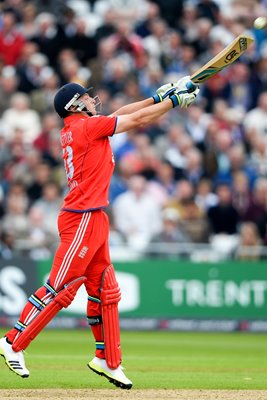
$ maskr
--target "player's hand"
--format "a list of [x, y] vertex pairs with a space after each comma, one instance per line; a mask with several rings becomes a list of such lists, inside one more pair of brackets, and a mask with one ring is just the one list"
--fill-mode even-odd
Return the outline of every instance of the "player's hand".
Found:
[[193, 83], [190, 78], [190, 76], [186, 76], [173, 83], [173, 86], [175, 86], [177, 92], [178, 92], [185, 89], [186, 88], [193, 91], [198, 86]]
[[196, 97], [199, 92], [199, 87], [196, 85], [191, 81], [189, 76], [187, 76], [182, 78], [174, 84], [174, 85], [176, 89], [175, 91], [170, 97], [173, 103], [173, 107], [180, 106], [183, 108], [185, 108], [189, 106], [195, 101]]
[[164, 85], [163, 85], [159, 88], [156, 90], [156, 94], [153, 96], [154, 102], [155, 104], [161, 102], [165, 99], [172, 95], [176, 90], [176, 87], [174, 83], [168, 83]]

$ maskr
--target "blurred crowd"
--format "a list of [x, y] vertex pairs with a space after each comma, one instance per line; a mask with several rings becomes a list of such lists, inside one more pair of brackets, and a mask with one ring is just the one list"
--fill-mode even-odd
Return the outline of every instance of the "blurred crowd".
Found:
[[151, 256], [170, 254], [167, 244], [179, 249], [197, 249], [204, 244], [235, 258], [256, 259], [263, 257], [262, 247], [267, 249], [267, 29], [255, 30], [252, 23], [256, 17], [267, 15], [267, 1], [239, 0], [1, 0], [0, 5], [0, 246], [0, 253], [3, 258], [25, 253], [36, 259], [51, 257], [58, 243], [57, 216], [64, 195], [67, 189], [59, 139], [62, 122], [53, 110], [53, 98], [59, 87], [68, 82], [76, 82], [86, 86], [93, 86], [102, 101], [102, 113], [107, 115], [124, 105], [153, 95], [159, 86], [194, 72], [244, 31], [256, 40], [239, 60], [203, 84], [196, 103], [187, 109], [175, 109], [140, 131], [132, 131], [110, 138], [117, 166], [111, 183], [109, 215], [111, 227], [110, 240], [111, 248], [119, 247]]

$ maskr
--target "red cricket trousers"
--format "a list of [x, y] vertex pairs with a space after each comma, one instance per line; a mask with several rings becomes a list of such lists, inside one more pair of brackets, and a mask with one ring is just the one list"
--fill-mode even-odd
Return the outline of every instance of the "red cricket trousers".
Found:
[[[49, 279], [45, 285], [41, 287], [30, 297], [23, 310], [17, 323], [13, 329], [5, 334], [11, 342], [15, 341], [20, 332], [25, 328], [40, 311], [37, 304], [47, 304], [53, 296], [53, 290], [57, 292], [62, 289], [65, 284], [84, 275], [87, 279], [85, 286], [88, 294], [87, 315], [91, 317], [97, 316], [101, 316], [100, 290], [103, 271], [111, 264], [108, 245], [109, 223], [107, 215], [101, 210], [97, 210], [90, 212], [80, 213], [61, 211], [58, 218], [58, 227], [60, 238], [60, 243], [55, 255], [50, 273]], [[104, 341], [102, 323], [96, 325], [92, 325], [92, 329], [96, 343], [96, 356], [104, 359]]]

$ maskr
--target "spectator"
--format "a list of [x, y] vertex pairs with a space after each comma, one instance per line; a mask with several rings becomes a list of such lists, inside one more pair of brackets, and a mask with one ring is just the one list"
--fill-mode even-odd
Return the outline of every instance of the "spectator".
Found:
[[253, 135], [258, 133], [266, 135], [267, 133], [267, 92], [263, 92], [259, 97], [257, 105], [257, 107], [253, 109], [248, 112], [244, 119], [244, 126], [246, 138], [250, 139]]
[[96, 30], [95, 34], [95, 38], [98, 44], [101, 40], [110, 36], [115, 33], [115, 14], [112, 8], [107, 8], [109, 9], [105, 10], [102, 16], [102, 22], [98, 28]]
[[203, 163], [202, 154], [198, 148], [192, 147], [192, 148], [188, 150], [185, 154], [185, 171], [184, 175], [194, 186], [197, 185], [201, 178], [203, 178], [205, 174], [203, 168]]
[[16, 239], [13, 230], [9, 228], [2, 231], [0, 235], [0, 258], [5, 260], [9, 260], [16, 256], [17, 252], [15, 248], [15, 241]]
[[[35, 52], [34, 54], [30, 54], [26, 56], [25, 62], [20, 64], [18, 71], [19, 79], [19, 84], [18, 89], [23, 92], [30, 93], [34, 90], [39, 89], [42, 85], [42, 81], [44, 74], [48, 69], [48, 58], [43, 54], [39, 52]], [[26, 48], [26, 52], [34, 50], [34, 46], [33, 48]]]
[[237, 248], [235, 252], [235, 258], [239, 260], [246, 261], [255, 261], [260, 260], [263, 256], [261, 252], [262, 241], [256, 224], [253, 222], [243, 222], [240, 227], [239, 239], [239, 243]]
[[194, 188], [192, 183], [186, 179], [181, 179], [177, 184], [175, 193], [173, 197], [169, 199], [165, 206], [167, 208], [171, 207], [176, 209], [180, 216], [180, 224], [189, 237], [191, 242], [206, 242], [208, 235], [207, 226], [207, 222], [205, 213], [197, 204], [195, 200], [195, 193]]
[[77, 58], [75, 56], [71, 58], [61, 64], [61, 68], [60, 72], [64, 81], [67, 82], [73, 82], [78, 83], [85, 86], [88, 86], [88, 81], [91, 75], [91, 71], [86, 68], [84, 68]]
[[109, 244], [111, 248], [114, 247], [119, 247], [119, 248], [127, 246], [126, 245], [126, 238], [122, 233], [117, 230], [114, 224], [114, 218], [112, 209], [111, 208], [108, 210], [109, 224], [110, 222], [109, 237]]
[[179, 18], [182, 14], [183, 6], [183, 2], [182, 2], [175, 0], [167, 0], [169, 1], [163, 0], [154, 0], [152, 1], [159, 5], [160, 9], [160, 13], [162, 17], [167, 23], [170, 26], [175, 28], [179, 28]]
[[238, 232], [238, 226], [240, 219], [237, 211], [232, 202], [232, 196], [230, 187], [226, 184], [221, 183], [217, 186], [216, 193], [218, 197], [218, 204], [213, 206], [209, 208], [207, 215], [209, 220], [211, 233], [215, 234], [222, 234], [233, 235]]
[[266, 177], [267, 175], [267, 135], [261, 134], [256, 134], [252, 136], [252, 140], [250, 142], [251, 147], [250, 152], [247, 157], [247, 161], [249, 166], [256, 171], [257, 175], [260, 176]]
[[160, 18], [156, 18], [151, 21], [149, 27], [151, 34], [143, 39], [143, 44], [144, 48], [148, 53], [153, 60], [160, 65], [160, 60], [163, 53], [164, 47], [167, 43], [168, 39], [168, 26], [164, 20]]
[[57, 219], [58, 210], [61, 208], [62, 198], [60, 188], [57, 183], [52, 181], [48, 181], [43, 185], [42, 189], [42, 193], [41, 197], [34, 202], [33, 203], [31, 208], [36, 209], [42, 213], [43, 227], [49, 238], [50, 245], [56, 245], [58, 241], [58, 236], [57, 225], [54, 223]]
[[6, 211], [4, 216], [2, 220], [2, 229], [7, 232], [11, 226], [15, 237], [15, 241], [22, 239], [27, 236], [28, 230], [28, 225], [27, 208], [28, 200], [23, 196], [18, 196], [13, 194], [7, 195]]
[[5, 155], [6, 163], [4, 167], [3, 174], [4, 186], [8, 186], [11, 181], [17, 178], [20, 178], [19, 173], [17, 176], [17, 172], [20, 171], [25, 162], [25, 153], [26, 151], [25, 146], [22, 141], [22, 133], [18, 128], [15, 132], [15, 136], [12, 142], [7, 142], [2, 143], [7, 145]]
[[40, 81], [41, 87], [32, 90], [30, 95], [31, 103], [32, 108], [36, 111], [42, 116], [48, 112], [52, 112], [53, 103], [53, 99], [58, 88], [59, 84], [59, 78], [57, 74], [50, 68], [45, 68], [42, 72], [40, 77]]
[[212, 30], [212, 23], [209, 19], [205, 17], [200, 17], [202, 18], [197, 18], [195, 22], [196, 34], [196, 35], [191, 42], [190, 40], [191, 47], [192, 45], [195, 50], [197, 56], [198, 55], [200, 59], [208, 57], [207, 55], [211, 50], [213, 46], [213, 41], [214, 41], [211, 34]]
[[131, 136], [131, 141], [129, 144], [128, 140], [117, 152], [117, 157], [119, 156], [121, 163], [131, 163], [132, 166], [136, 174], [141, 174], [150, 179], [154, 178], [157, 169], [159, 164], [159, 160], [157, 159], [155, 150], [152, 146], [148, 136], [144, 134], [138, 134], [137, 132]]
[[252, 199], [244, 213], [243, 218], [244, 221], [252, 222], [256, 223], [260, 233], [260, 237], [264, 238], [266, 234], [266, 224], [267, 216], [266, 212], [267, 212], [266, 206], [267, 198], [267, 178], [259, 177], [256, 181], [252, 191]]
[[192, 108], [188, 109], [187, 117], [185, 121], [185, 127], [190, 136], [193, 140], [195, 145], [201, 150], [204, 150], [206, 134], [208, 125], [210, 121], [210, 116], [204, 112], [201, 106], [197, 105], [192, 105]]
[[189, 242], [190, 239], [187, 234], [183, 230], [182, 226], [179, 226], [180, 216], [177, 210], [173, 208], [165, 208], [162, 212], [163, 227], [159, 234], [155, 235], [150, 242], [165, 243], [170, 243]]
[[83, 65], [87, 65], [89, 61], [97, 56], [97, 43], [94, 37], [90, 36], [88, 32], [88, 29], [86, 21], [83, 17], [77, 17], [74, 21], [75, 28], [75, 32], [68, 40], [68, 46], [74, 50], [77, 58]]
[[50, 12], [59, 17], [62, 15], [65, 8], [66, 7], [65, 0], [57, 0], [56, 2], [53, 0], [31, 0], [31, 3], [35, 5], [36, 9], [38, 10], [38, 14], [45, 12]]
[[[195, 57], [196, 55], [194, 47], [191, 45], [185, 44], [181, 44], [179, 47], [180, 37], [176, 33], [172, 33], [170, 41], [171, 45], [174, 40], [174, 45], [178, 54], [176, 56], [172, 54], [171, 62], [166, 62], [166, 55], [162, 65], [166, 68], [166, 72], [170, 74], [177, 74], [177, 76], [190, 74], [190, 71], [195, 69]], [[166, 54], [166, 49], [162, 52]], [[166, 67], [165, 62], [167, 65]]]
[[10, 182], [7, 193], [8, 193], [8, 197], [18, 198], [19, 199], [20, 197], [25, 205], [25, 209], [28, 209], [29, 203], [28, 197], [27, 194], [25, 187], [24, 181], [22, 180], [17, 179]]
[[114, 14], [115, 19], [118, 21], [125, 20], [128, 25], [132, 23], [132, 21], [138, 21], [143, 18], [146, 14], [147, 10], [147, 1], [145, 0], [110, 0], [108, 2], [109, 4], [109, 8], [111, 8]]
[[183, 11], [181, 20], [179, 26], [179, 30], [182, 31], [183, 37], [185, 41], [191, 43], [197, 40], [198, 35], [198, 31], [197, 24], [196, 24], [198, 16], [197, 11], [197, 9], [193, 3], [189, 2], [184, 2], [183, 7]]
[[158, 136], [156, 139], [154, 144], [157, 150], [157, 153], [160, 159], [164, 159], [166, 152], [176, 146], [177, 143], [186, 133], [185, 129], [182, 123], [178, 123], [176, 124], [172, 124], [168, 126], [166, 132], [163, 134]]
[[1, 72], [0, 81], [0, 111], [1, 115], [2, 115], [4, 111], [8, 108], [10, 104], [11, 98], [18, 89], [18, 76], [17, 76], [15, 68], [12, 66], [4, 66]]
[[[254, 101], [252, 105], [252, 109], [256, 108], [257, 106], [258, 101], [259, 97], [262, 93], [267, 91], [267, 79], [264, 72], [266, 71], [267, 61], [267, 50], [266, 41], [267, 37], [266, 33], [264, 33], [265, 37], [264, 41], [265, 45], [260, 49], [259, 58], [257, 62], [257, 67], [253, 69], [251, 77], [252, 88], [253, 92], [253, 99]], [[257, 33], [262, 33], [267, 31], [265, 30], [257, 30]], [[259, 44], [259, 41], [256, 41], [256, 44]]]
[[150, 25], [152, 21], [153, 21], [157, 18], [159, 18], [160, 14], [159, 6], [155, 3], [151, 2], [148, 2], [147, 7], [147, 12], [145, 18], [141, 20], [142, 21], [136, 24], [135, 30], [136, 34], [144, 38], [150, 35], [151, 33]]
[[155, 198], [158, 200], [163, 207], [166, 204], [170, 197], [174, 195], [175, 190], [176, 182], [174, 178], [174, 170], [170, 164], [165, 161], [160, 162], [156, 171], [155, 177], [149, 183], [148, 188], [149, 192], [154, 194]]
[[208, 178], [201, 178], [198, 183], [196, 187], [196, 197], [195, 195], [196, 204], [205, 212], [207, 212], [210, 207], [217, 205], [218, 201], [218, 196], [213, 192], [212, 183]]
[[[228, 79], [228, 77], [225, 72], [220, 74], [215, 75], [213, 79], [208, 80], [206, 84], [203, 89], [202, 93], [205, 104], [205, 111], [209, 113], [213, 111], [212, 110], [214, 106], [215, 101], [220, 99], [224, 99], [228, 102], [229, 102], [230, 92], [230, 87]], [[218, 50], [221, 51], [223, 46], [216, 49], [213, 53], [213, 54], [217, 52]]]
[[[51, 166], [53, 178], [58, 181], [63, 174], [62, 163], [62, 150], [60, 146], [60, 142], [59, 142], [57, 137], [58, 131], [58, 127], [54, 129], [49, 133], [48, 142], [48, 146], [46, 150], [42, 153], [42, 155], [44, 162], [46, 162]], [[59, 168], [61, 170], [61, 174], [59, 170]], [[65, 178], [64, 181], [65, 183]]]
[[37, 9], [35, 5], [30, 3], [26, 4], [25, 3], [21, 10], [21, 15], [22, 19], [19, 25], [19, 29], [22, 34], [26, 39], [27, 40], [31, 40], [31, 38], [35, 36], [37, 32], [37, 28], [35, 20], [37, 16]]
[[22, 136], [22, 142], [27, 145], [31, 144], [34, 141], [41, 129], [40, 120], [39, 116], [36, 111], [30, 109], [30, 105], [29, 98], [26, 94], [17, 92], [11, 97], [10, 106], [2, 115], [2, 122], [6, 125], [8, 134], [7, 140], [11, 141], [14, 137], [17, 129], [21, 130]]
[[[165, 208], [162, 213], [162, 219], [163, 225], [161, 230], [159, 233], [152, 237], [150, 242], [147, 248], [147, 255], [154, 257], [172, 257], [172, 249], [176, 253], [179, 247], [179, 243], [189, 243], [191, 240], [180, 224], [180, 218], [179, 214], [177, 210], [172, 208]], [[170, 244], [176, 244], [176, 248], [172, 248], [167, 245]]]
[[218, 199], [218, 204], [209, 208], [207, 214], [210, 230], [209, 241], [211, 245], [211, 249], [217, 253], [222, 259], [231, 257], [238, 243], [238, 231], [240, 220], [238, 213], [232, 202], [231, 190], [229, 185], [221, 183], [217, 185], [216, 192]]
[[33, 181], [32, 181], [27, 190], [28, 195], [31, 203], [39, 199], [42, 195], [43, 186], [51, 180], [52, 171], [51, 168], [48, 163], [44, 162], [40, 162], [37, 166], [36, 164], [35, 170], [33, 171], [34, 175]]
[[193, 148], [193, 142], [189, 135], [185, 134], [183, 134], [179, 137], [178, 137], [171, 147], [168, 148], [164, 154], [163, 158], [172, 165], [173, 169], [174, 167], [176, 181], [177, 180], [178, 180], [185, 176], [186, 162], [187, 162], [186, 158], [186, 154]]
[[29, 230], [27, 238], [30, 248], [29, 253], [29, 257], [36, 260], [45, 259], [49, 259], [52, 255], [52, 251], [50, 250], [54, 248], [54, 243], [51, 243], [51, 232], [47, 231], [45, 221], [46, 217], [40, 207], [32, 207], [29, 211]]
[[212, 0], [200, 0], [199, 2], [198, 0], [197, 8], [199, 17], [203, 17], [208, 18], [214, 23], [218, 22], [218, 18], [220, 10], [218, 5], [217, 2], [216, 2]]
[[[4, 132], [4, 127], [0, 125], [0, 181], [2, 182], [5, 177], [5, 174], [6, 168], [12, 161], [12, 155], [11, 150], [8, 146], [5, 133]], [[1, 186], [0, 187], [0, 202], [2, 202], [3, 198], [3, 194]]]
[[[218, 172], [214, 180], [218, 183], [221, 182], [228, 182], [231, 186], [234, 173], [238, 171], [244, 171], [248, 177], [249, 181], [249, 187], [252, 188], [254, 184], [255, 180], [257, 176], [256, 171], [252, 166], [248, 164], [246, 157], [245, 150], [242, 144], [227, 145], [226, 152], [221, 151], [219, 161], [220, 163]], [[222, 139], [222, 135], [227, 133], [228, 131], [224, 132], [220, 132], [220, 143], [225, 143], [226, 137]]]
[[116, 29], [116, 34], [112, 35], [111, 40], [113, 40], [115, 48], [118, 53], [124, 53], [128, 54], [133, 59], [134, 64], [138, 69], [139, 63], [139, 59], [143, 52], [143, 46], [141, 38], [135, 34], [133, 30], [126, 20], [122, 19], [117, 22]]
[[127, 238], [127, 242], [130, 247], [143, 251], [153, 235], [160, 231], [161, 225], [161, 220], [160, 207], [154, 199], [153, 196], [147, 193], [147, 182], [145, 178], [141, 176], [136, 175], [129, 178], [129, 190], [117, 197], [113, 204], [114, 218], [115, 227]]
[[41, 123], [42, 121], [42, 130], [36, 138], [33, 143], [33, 146], [42, 153], [48, 152], [50, 136], [55, 130], [59, 130], [60, 128], [60, 121], [55, 113], [49, 112], [43, 116]]
[[194, 198], [190, 198], [184, 202], [183, 207], [183, 219], [181, 220], [181, 224], [183, 228], [189, 237], [191, 242], [196, 243], [208, 243], [208, 234], [209, 234], [207, 221], [206, 214], [197, 204]]
[[248, 65], [244, 63], [238, 62], [233, 65], [232, 72], [230, 79], [230, 86], [229, 103], [231, 107], [239, 109], [243, 111], [247, 111], [251, 109], [253, 105], [254, 101], [253, 94], [253, 90], [251, 82], [251, 71]]
[[4, 9], [2, 16], [2, 25], [0, 31], [0, 55], [3, 60], [5, 65], [11, 65], [15, 66], [19, 60], [25, 42], [25, 38], [23, 36], [16, 27], [17, 19], [15, 11], [14, 12], [12, 8]]
[[236, 171], [233, 175], [233, 180], [231, 190], [232, 188], [232, 198], [233, 204], [236, 209], [238, 212], [241, 221], [243, 221], [247, 212], [251, 205], [252, 199], [251, 192], [249, 184], [249, 180], [247, 174], [243, 171]]
[[36, 34], [31, 40], [38, 45], [39, 51], [45, 55], [48, 59], [51, 66], [56, 66], [58, 51], [65, 46], [65, 37], [64, 32], [61, 27], [57, 24], [57, 20], [54, 14], [47, 12], [43, 12], [37, 15], [36, 24], [38, 29]]
[[9, 180], [12, 185], [12, 181], [19, 181], [23, 183], [25, 191], [27, 187], [33, 182], [35, 170], [41, 162], [41, 156], [40, 152], [36, 150], [31, 148], [27, 149], [27, 151], [22, 148], [23, 153], [23, 158], [17, 160], [15, 159], [12, 166], [10, 165], [8, 169], [11, 174]]

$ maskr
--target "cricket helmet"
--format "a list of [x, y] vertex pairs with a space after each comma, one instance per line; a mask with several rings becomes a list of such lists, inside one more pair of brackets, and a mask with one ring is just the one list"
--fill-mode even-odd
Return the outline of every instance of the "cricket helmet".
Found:
[[65, 118], [69, 114], [71, 105], [78, 106], [77, 111], [82, 111], [83, 104], [77, 100], [86, 93], [87, 93], [93, 88], [86, 88], [76, 83], [68, 83], [61, 87], [56, 94], [54, 100], [54, 108], [61, 118]]

